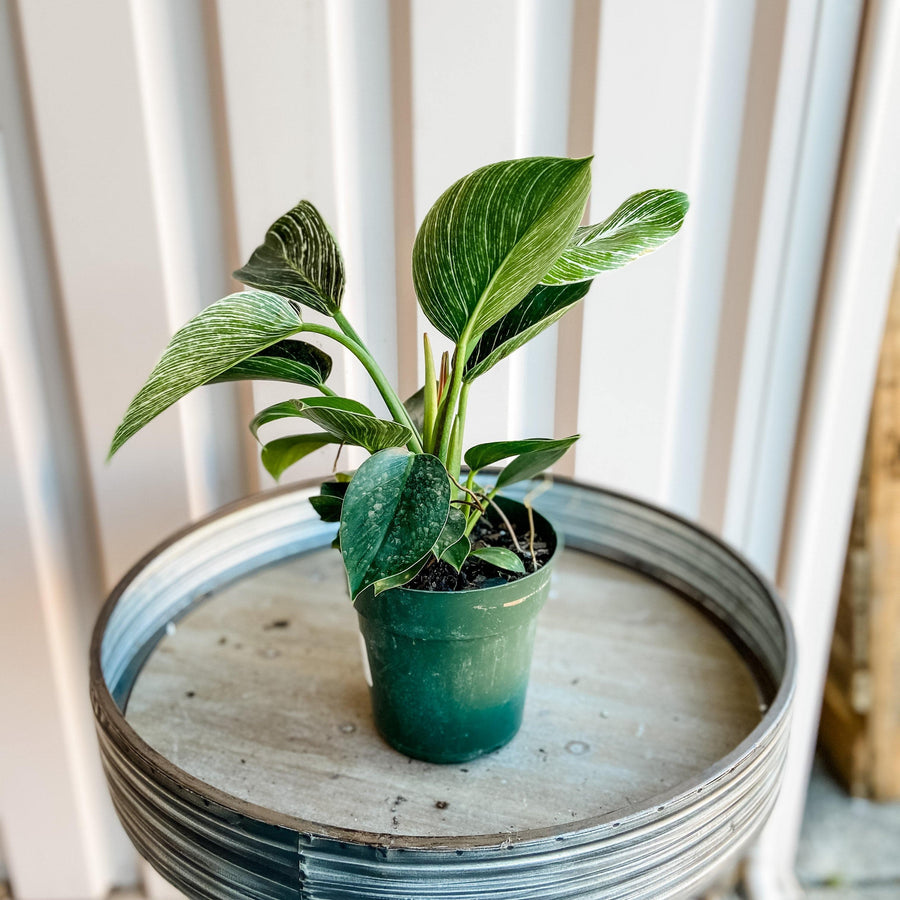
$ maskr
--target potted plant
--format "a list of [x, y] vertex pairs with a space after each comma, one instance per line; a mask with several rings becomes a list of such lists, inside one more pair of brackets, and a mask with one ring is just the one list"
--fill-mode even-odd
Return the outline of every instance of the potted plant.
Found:
[[[251, 288], [211, 304], [176, 333], [114, 434], [110, 455], [155, 416], [200, 385], [240, 379], [269, 379], [301, 385], [317, 395], [282, 401], [259, 412], [250, 424], [254, 436], [269, 422], [297, 416], [318, 429], [262, 443], [262, 463], [275, 478], [310, 452], [330, 444], [360, 446], [371, 454], [353, 475], [337, 472], [311, 501], [323, 520], [338, 523], [337, 540], [367, 651], [375, 725], [388, 742], [408, 755], [436, 762], [461, 762], [505, 745], [520, 727], [537, 615], [546, 598], [559, 543], [551, 525], [530, 507], [498, 496], [503, 487], [535, 477], [559, 459], [579, 436], [483, 443], [463, 450], [468, 397], [479, 376], [548, 327], [585, 296], [595, 275], [621, 266], [666, 242], [680, 229], [688, 204], [683, 192], [653, 189], [632, 196], [601, 224], [579, 227], [589, 193], [591, 160], [541, 157], [500, 162], [476, 170], [449, 187], [424, 218], [413, 248], [412, 273], [419, 302], [429, 321], [456, 346], [437, 363], [425, 334], [425, 386], [404, 404], [341, 309], [345, 266], [332, 233], [314, 206], [304, 200], [275, 222], [236, 278]], [[391, 418], [381, 417], [353, 398], [338, 397], [327, 384], [332, 361], [321, 349], [296, 337], [306, 333], [332, 339], [358, 358], [376, 385]], [[304, 321], [304, 306], [333, 319], [334, 327]], [[491, 482], [480, 471], [510, 459]]]

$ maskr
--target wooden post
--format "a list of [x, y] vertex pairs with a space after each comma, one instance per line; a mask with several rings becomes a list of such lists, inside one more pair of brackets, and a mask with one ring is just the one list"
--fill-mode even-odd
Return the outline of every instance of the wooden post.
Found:
[[866, 446], [833, 641], [821, 721], [821, 738], [824, 749], [852, 794], [884, 800], [900, 798], [900, 758], [896, 751], [900, 737], [900, 587], [900, 269], [898, 265], [883, 341]]

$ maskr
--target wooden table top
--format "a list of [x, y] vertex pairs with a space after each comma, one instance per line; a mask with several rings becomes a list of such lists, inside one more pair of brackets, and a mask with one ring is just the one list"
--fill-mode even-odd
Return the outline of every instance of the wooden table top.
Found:
[[395, 835], [480, 835], [557, 826], [605, 813], [624, 813], [698, 775], [735, 748], [760, 721], [763, 709], [754, 676], [731, 642], [712, 620], [676, 593], [632, 571], [577, 550], [565, 550], [555, 575], [550, 599], [540, 617], [524, 725], [511, 744], [485, 758], [460, 765], [441, 766], [410, 760], [388, 747], [374, 731], [362, 669], [355, 615], [347, 598], [340, 556], [332, 550], [318, 550], [246, 575], [197, 606], [168, 631], [141, 671], [127, 705], [127, 720], [147, 743], [184, 771], [233, 796], [282, 813], [334, 826]]

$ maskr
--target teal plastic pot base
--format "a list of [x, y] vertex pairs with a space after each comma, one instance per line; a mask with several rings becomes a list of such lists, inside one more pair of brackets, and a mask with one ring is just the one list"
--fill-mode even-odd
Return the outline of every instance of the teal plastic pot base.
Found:
[[[394, 749], [408, 757], [436, 764], [455, 764], [468, 762], [499, 750], [509, 744], [517, 734], [521, 725], [522, 718], [520, 715], [511, 732], [496, 743], [491, 745], [485, 746], [480, 745], [463, 752], [439, 755], [428, 748], [423, 748], [419, 746], [408, 746], [386, 735], [378, 727], [379, 735]], [[376, 728], [378, 723], [376, 718]]]
[[388, 704], [378, 704], [379, 692], [372, 691], [373, 713], [376, 727], [384, 740], [395, 749], [407, 756], [439, 764], [448, 764], [466, 762], [502, 748], [516, 736], [521, 727], [528, 673], [526, 669], [524, 683], [518, 693], [507, 701], [486, 709], [457, 709], [461, 722], [458, 729], [443, 727], [438, 735], [426, 728], [423, 736], [421, 719], [405, 715], [406, 709], [398, 716]]
[[[557, 537], [547, 520], [535, 513], [535, 528], [554, 553], [538, 571], [513, 582], [482, 589], [451, 592], [430, 592], [400, 588], [357, 600], [357, 610], [372, 679], [371, 697], [376, 729], [391, 746], [408, 756], [435, 763], [459, 763], [499, 749], [513, 739], [521, 724], [531, 664], [537, 615], [548, 597], [552, 567], [558, 555]], [[518, 530], [527, 530], [527, 512], [520, 504], [504, 499], [504, 511]]]

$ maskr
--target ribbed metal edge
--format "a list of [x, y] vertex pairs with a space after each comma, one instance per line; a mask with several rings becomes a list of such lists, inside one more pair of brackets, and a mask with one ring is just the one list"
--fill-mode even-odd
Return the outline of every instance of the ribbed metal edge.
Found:
[[138, 671], [168, 624], [213, 590], [257, 567], [329, 543], [335, 528], [318, 522], [305, 500], [314, 489], [309, 482], [237, 503], [168, 539], [137, 564], [110, 595], [97, 622], [91, 646], [91, 693], [103, 762], [116, 810], [138, 850], [169, 880], [192, 898], [392, 898], [549, 898], [660, 898], [690, 896], [726, 858], [742, 850], [762, 825], [774, 801], [786, 748], [788, 718], [795, 677], [794, 646], [787, 614], [767, 582], [723, 542], [689, 522], [643, 502], [611, 492], [559, 480], [536, 504], [563, 534], [567, 544], [623, 563], [674, 588], [708, 613], [730, 635], [755, 672], [770, 705], [756, 729], [728, 755], [699, 776], [617, 818], [611, 815], [521, 833], [432, 838], [358, 832], [290, 817], [229, 796], [182, 771], [143, 742], [126, 721], [123, 710]]

